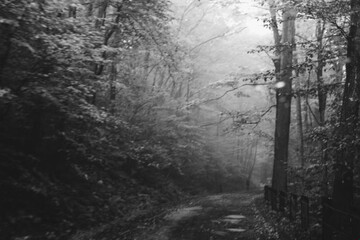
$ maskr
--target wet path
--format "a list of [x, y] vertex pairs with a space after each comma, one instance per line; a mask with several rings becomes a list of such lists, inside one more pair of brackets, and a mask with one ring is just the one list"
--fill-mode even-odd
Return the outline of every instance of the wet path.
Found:
[[254, 193], [238, 193], [236, 194], [228, 194], [208, 196], [195, 200], [187, 206], [182, 206], [166, 215], [162, 224], [156, 228], [148, 232], [146, 231], [138, 235], [135, 239], [140, 240], [224, 240], [246, 239], [244, 240], [266, 239], [256, 230], [261, 227], [261, 222], [259, 222], [253, 202], [256, 197], [261, 197], [261, 195]]

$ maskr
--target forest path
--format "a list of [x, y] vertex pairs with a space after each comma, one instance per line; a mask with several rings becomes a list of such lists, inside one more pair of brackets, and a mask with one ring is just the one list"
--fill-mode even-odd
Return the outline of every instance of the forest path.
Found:
[[244, 192], [239, 193], [213, 195], [201, 197], [190, 202], [185, 206], [179, 206], [167, 214], [159, 224], [151, 229], [145, 228], [136, 235], [135, 240], [216, 240], [214, 239], [224, 240], [245, 239], [243, 240], [268, 239], [262, 230], [266, 224], [262, 222], [254, 203], [255, 199], [263, 196], [258, 192]]

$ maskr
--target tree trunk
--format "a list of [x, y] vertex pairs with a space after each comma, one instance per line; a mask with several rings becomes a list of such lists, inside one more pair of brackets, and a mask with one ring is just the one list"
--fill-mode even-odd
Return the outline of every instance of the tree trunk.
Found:
[[148, 86], [147, 81], [148, 81], [148, 77], [150, 73], [149, 71], [150, 67], [150, 51], [148, 50], [147, 49], [144, 57], [144, 64], [143, 73], [142, 73], [144, 77], [143, 80], [143, 84], [146, 86]]
[[[300, 93], [297, 93], [296, 102], [297, 121], [298, 134], [299, 140], [299, 161], [301, 165], [301, 167], [304, 167], [305, 163], [304, 152], [304, 143], [303, 130], [302, 111], [301, 98]], [[297, 81], [299, 80], [298, 78]]]
[[300, 91], [301, 87], [300, 80], [299, 75], [300, 77], [298, 62], [298, 55], [294, 56], [294, 64], [296, 67], [296, 80], [295, 84], [296, 92], [296, 104], [297, 122], [297, 126], [299, 141], [299, 161], [301, 165], [302, 169], [303, 168], [305, 164], [304, 151], [304, 144], [303, 129], [302, 110], [301, 96]]
[[[105, 20], [107, 14], [108, 2], [107, 0], [103, 1], [104, 0], [100, 0], [96, 2], [97, 8], [98, 6], [97, 13], [97, 18], [95, 21], [95, 28], [99, 30], [100, 30], [101, 27], [104, 26]], [[97, 64], [95, 65], [95, 69], [94, 71], [96, 75], [101, 75], [104, 69], [104, 65], [102, 64]], [[107, 45], [109, 38], [107, 33], [105, 33], [104, 41], [104, 45]], [[102, 54], [102, 58], [105, 60], [107, 57], [105, 52], [103, 53]]]
[[[325, 29], [325, 23], [319, 19], [317, 23], [316, 31], [317, 45], [318, 43], [317, 56], [318, 64], [316, 69], [317, 83], [318, 100], [319, 110], [319, 125], [324, 127], [325, 123], [325, 116], [326, 108], [327, 94], [326, 90], [324, 86], [323, 71], [325, 64], [323, 54], [323, 37]], [[328, 178], [327, 159], [326, 144], [320, 141], [321, 157], [321, 161], [323, 165], [324, 171], [323, 169], [322, 184], [322, 192], [323, 196], [328, 197]]]
[[68, 17], [71, 18], [76, 18], [77, 16], [77, 7], [72, 5], [72, 4], [68, 6]]
[[[110, 40], [116, 31], [117, 29], [117, 24], [119, 24], [121, 18], [120, 13], [122, 9], [122, 5], [119, 5], [117, 8], [117, 14], [113, 24], [110, 28], [106, 30], [103, 44], [106, 46], [108, 46]], [[101, 3], [100, 8], [98, 11], [98, 17], [99, 19], [101, 15], [105, 20], [106, 17], [108, 5], [108, 1], [105, 1]], [[103, 72], [105, 66], [103, 65], [105, 64], [97, 64], [95, 67], [95, 71], [94, 71], [96, 75], [101, 75]], [[102, 57], [105, 61], [108, 57], [105, 51], [102, 53]], [[100, 24], [96, 23], [96, 27], [99, 28]], [[102, 24], [101, 27], [103, 24], [102, 22]]]
[[[256, 163], [257, 155], [258, 143], [259, 139], [257, 139], [256, 142], [255, 141], [252, 145], [252, 148], [256, 147], [255, 148], [254, 153], [252, 157], [251, 166], [250, 164], [249, 169], [248, 176], [246, 182], [246, 189], [249, 190], [250, 188], [251, 179], [254, 168]], [[249, 161], [250, 163], [250, 160]]]
[[307, 100], [308, 102], [307, 98], [309, 97], [305, 96], [305, 101], [303, 103], [304, 119], [305, 132], [306, 131], [310, 130], [309, 129], [309, 119], [308, 112], [308, 108], [306, 104]]
[[96, 29], [100, 29], [105, 23], [105, 19], [107, 15], [108, 4], [109, 6], [108, 0], [99, 0], [101, 1], [97, 1], [98, 10], [97, 11], [97, 18], [95, 22], [95, 27]]
[[187, 79], [186, 94], [186, 101], [189, 101], [190, 97], [191, 82], [192, 78], [190, 75]]
[[114, 61], [111, 66], [109, 80], [109, 110], [112, 115], [116, 114], [115, 113], [115, 109], [116, 91], [116, 83], [117, 73], [116, 64]]
[[289, 6], [286, 6], [283, 15], [283, 25], [282, 42], [280, 60], [280, 79], [281, 87], [277, 88], [276, 93], [276, 111], [275, 134], [274, 164], [273, 169], [272, 187], [279, 191], [287, 191], [287, 173], [288, 151], [290, 124], [292, 89], [292, 69], [293, 51], [295, 40], [295, 25], [296, 11]]
[[324, 89], [323, 69], [325, 65], [323, 54], [323, 38], [325, 27], [324, 23], [320, 20], [318, 20], [317, 24], [316, 33], [318, 48], [317, 52], [318, 56], [317, 55], [318, 64], [316, 69], [317, 81], [318, 98], [319, 106], [319, 125], [323, 127], [325, 120], [325, 115], [326, 105], [327, 93], [325, 87]]
[[271, 21], [271, 26], [273, 34], [275, 48], [274, 55], [275, 55], [272, 60], [275, 68], [275, 73], [277, 83], [279, 80], [280, 82], [280, 62], [281, 42], [281, 36], [280, 36], [277, 22], [276, 13], [276, 4], [274, 0], [269, 0], [270, 11]]
[[352, 144], [356, 138], [356, 130], [359, 120], [360, 92], [360, 1], [356, 0], [351, 0], [350, 4], [351, 8], [350, 25], [350, 29], [348, 38], [347, 53], [346, 75], [341, 112], [340, 123], [337, 133], [343, 141], [347, 140], [346, 146], [337, 151], [336, 162], [334, 167], [335, 173], [333, 196], [334, 204], [339, 208], [343, 210], [350, 210], [353, 203], [353, 166], [356, 155], [356, 147]]
[[90, 1], [88, 4], [87, 8], [86, 9], [86, 17], [92, 17], [93, 15], [94, 6], [94, 2]]
[[236, 162], [240, 163], [239, 164], [239, 165], [241, 164], [240, 161], [240, 136], [238, 135], [238, 131], [236, 131], [237, 142], [236, 153]]
[[2, 45], [0, 49], [0, 86], [1, 88], [4, 84], [3, 76], [2, 75], [8, 61], [12, 47], [12, 41], [11, 41], [13, 34], [13, 27], [5, 25], [1, 30], [0, 28], [0, 32], [2, 35], [0, 42], [1, 46]]

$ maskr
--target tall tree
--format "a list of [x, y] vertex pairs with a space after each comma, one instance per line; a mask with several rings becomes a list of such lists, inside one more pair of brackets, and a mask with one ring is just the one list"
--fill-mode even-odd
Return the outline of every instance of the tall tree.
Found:
[[351, 8], [350, 13], [350, 27], [347, 39], [347, 56], [348, 60], [346, 64], [346, 76], [340, 120], [340, 125], [337, 132], [342, 141], [346, 141], [344, 146], [339, 149], [336, 156], [335, 169], [335, 174], [333, 194], [334, 202], [339, 209], [348, 210], [352, 206], [353, 200], [353, 168], [354, 160], [359, 157], [356, 142], [357, 132], [359, 128], [360, 85], [360, 0], [351, 0], [350, 3]]
[[302, 167], [304, 167], [305, 162], [304, 153], [304, 141], [303, 126], [302, 109], [302, 105], [301, 100], [302, 102], [302, 97], [300, 91], [301, 87], [300, 80], [300, 67], [297, 65], [299, 64], [298, 57], [299, 57], [296, 52], [296, 54], [294, 57], [294, 64], [296, 68], [295, 73], [295, 78], [296, 104], [296, 114], [297, 128], [299, 140], [299, 161]]
[[318, 19], [316, 29], [317, 51], [317, 61], [318, 63], [316, 68], [317, 86], [318, 93], [319, 111], [319, 123], [322, 127], [324, 125], [325, 121], [326, 100], [327, 96], [326, 90], [324, 86], [323, 71], [325, 64], [323, 40], [325, 29], [325, 23], [322, 19]]
[[248, 159], [249, 164], [248, 169], [248, 173], [246, 181], [246, 190], [249, 190], [250, 188], [250, 183], [252, 176], [254, 168], [256, 163], [257, 157], [258, 146], [259, 138], [257, 138], [251, 145], [251, 151], [249, 157], [248, 155], [249, 161]]
[[277, 54], [280, 58], [280, 67], [277, 73], [277, 66], [278, 60], [274, 61], [276, 74], [278, 74], [276, 86], [277, 86], [276, 95], [276, 111], [275, 134], [274, 164], [273, 171], [272, 186], [278, 190], [286, 191], [287, 187], [287, 173], [288, 151], [290, 124], [292, 89], [292, 69], [293, 51], [295, 44], [295, 25], [296, 11], [290, 2], [285, 2], [282, 17], [282, 35], [280, 47], [278, 42], [279, 36], [278, 29], [276, 23], [276, 13], [274, 1], [270, 1], [270, 7], [272, 26], [273, 26], [274, 38], [277, 52], [280, 50]]
[[[318, 121], [320, 126], [325, 126], [325, 117], [327, 98], [327, 93], [326, 89], [324, 85], [324, 80], [323, 73], [325, 65], [324, 46], [323, 41], [325, 30], [325, 21], [319, 18], [317, 21], [316, 31], [317, 51], [317, 61], [316, 72], [317, 90], [319, 110], [319, 117]], [[322, 192], [323, 196], [328, 196], [328, 179], [327, 156], [327, 149], [326, 143], [320, 141], [321, 157], [321, 161], [324, 167], [322, 181]]]

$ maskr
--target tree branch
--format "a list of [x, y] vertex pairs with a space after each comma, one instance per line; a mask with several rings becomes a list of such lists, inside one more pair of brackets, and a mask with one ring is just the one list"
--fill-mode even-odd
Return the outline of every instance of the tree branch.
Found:
[[255, 86], [264, 85], [268, 85], [271, 83], [246, 83], [248, 84], [244, 84], [238, 87], [233, 87], [235, 88], [225, 91], [221, 96], [211, 99], [209, 99], [199, 103], [200, 104], [209, 103], [207, 102], [215, 101], [220, 99], [229, 93], [237, 90], [245, 86]]
[[[229, 29], [228, 31], [227, 31], [223, 33], [213, 37], [207, 40], [200, 43], [191, 49], [190, 50], [189, 52], [191, 52], [203, 45], [219, 38], [221, 38], [227, 35], [230, 31]], [[245, 29], [247, 28], [245, 27], [242, 28], [242, 29], [236, 32], [237, 33], [238, 33], [244, 30]]]
[[199, 126], [201, 127], [205, 127], [213, 125], [217, 125], [223, 122], [232, 118], [230, 115], [229, 117], [222, 119], [221, 120], [217, 122], [209, 123], [201, 125]]

